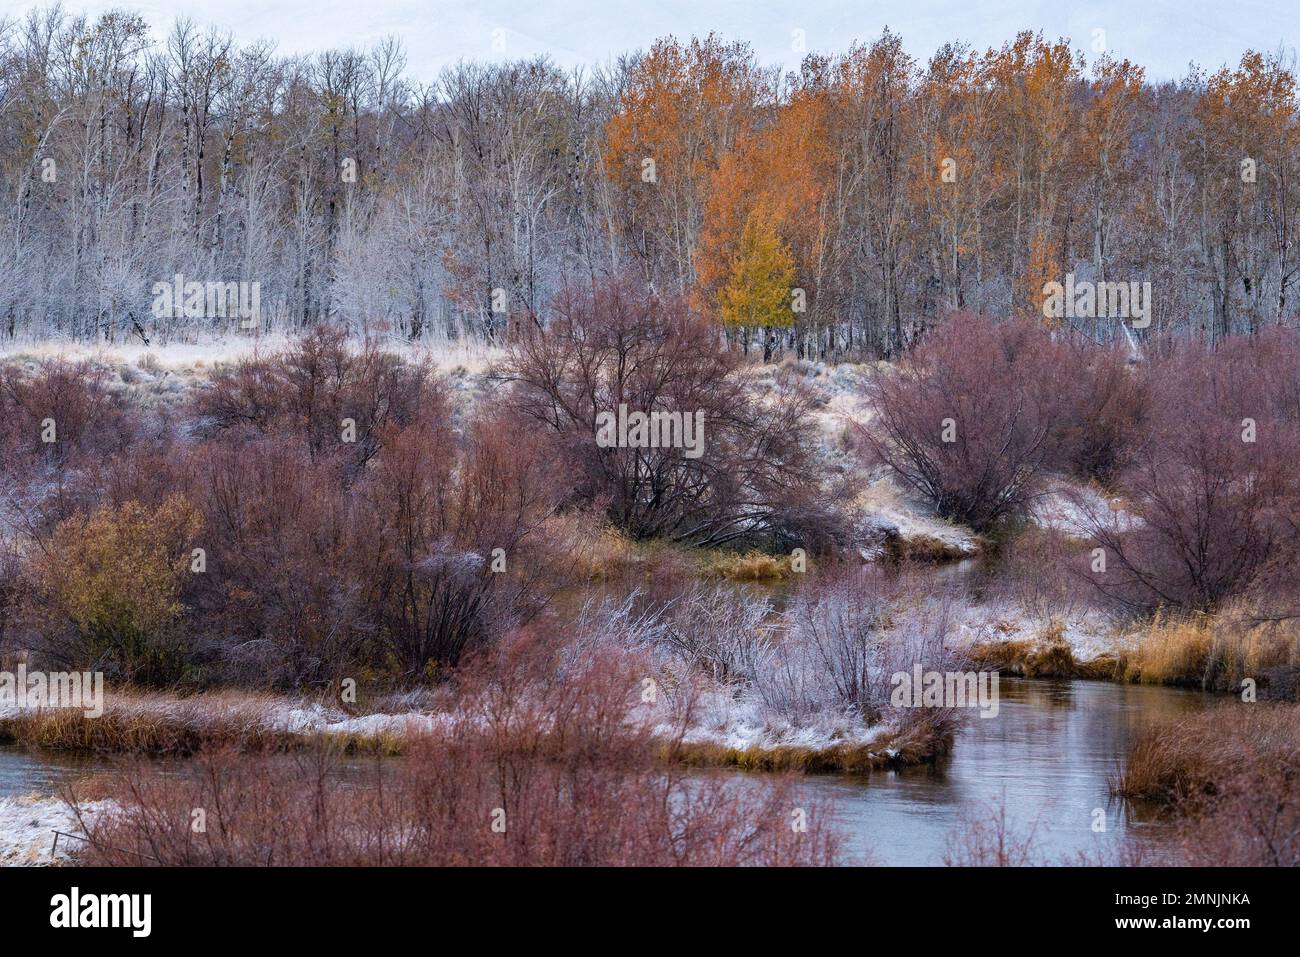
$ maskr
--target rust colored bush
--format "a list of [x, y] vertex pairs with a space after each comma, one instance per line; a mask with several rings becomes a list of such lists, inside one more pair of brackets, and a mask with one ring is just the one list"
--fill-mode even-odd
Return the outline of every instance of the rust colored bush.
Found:
[[1300, 867], [1300, 769], [1293, 763], [1272, 762], [1259, 764], [1242, 777], [1225, 782], [1221, 793], [1201, 811], [1184, 822], [1180, 830], [1181, 845], [1186, 863], [1192, 866], [1237, 866]]
[[1152, 368], [1152, 403], [1147, 430], [1118, 486], [1133, 520], [1121, 524], [1105, 516], [1094, 516], [1091, 533], [1107, 554], [1106, 572], [1092, 575], [1096, 585], [1112, 599], [1131, 610], [1146, 611], [1162, 606], [1205, 611], [1259, 583], [1265, 570], [1284, 576], [1296, 560], [1300, 486], [1295, 466], [1300, 459], [1300, 423], [1291, 382], [1300, 374], [1300, 349], [1294, 341], [1268, 338], [1259, 343], [1232, 339], [1215, 353], [1189, 344]]
[[1059, 427], [1064, 401], [1054, 380], [1069, 374], [1062, 349], [1041, 330], [1027, 322], [992, 323], [984, 318], [957, 315], [892, 368], [871, 377], [866, 390], [877, 417], [858, 429], [870, 461], [888, 466], [902, 482], [922, 495], [944, 517], [986, 533], [1006, 521], [1022, 517], [1061, 455], [1062, 443]]
[[[613, 524], [635, 539], [665, 538], [694, 545], [751, 544], [781, 550], [800, 544], [810, 547], [824, 544], [835, 525], [813, 468], [809, 394], [794, 382], [778, 381], [772, 394], [761, 398], [743, 382], [738, 355], [722, 351], [716, 329], [690, 315], [684, 300], [651, 291], [627, 277], [568, 286], [554, 302], [548, 322], [519, 331], [496, 373], [499, 381], [514, 386], [508, 401], [516, 414], [552, 435], [557, 456], [570, 464], [576, 477], [572, 501], [603, 506]], [[631, 413], [703, 414], [703, 433], [698, 458], [680, 447], [602, 447], [597, 444], [598, 415], [618, 413], [621, 406]]]
[[561, 571], [565, 558], [547, 549], [541, 529], [563, 495], [564, 472], [554, 464], [536, 432], [497, 413], [475, 420], [463, 442], [441, 423], [409, 428], [394, 435], [356, 490], [360, 508], [352, 562], [357, 583], [363, 590], [364, 606], [378, 638], [396, 671], [407, 680], [428, 676], [433, 669], [456, 665], [463, 655], [535, 613], [546, 598], [538, 585]]
[[[128, 447], [138, 430], [138, 420], [119, 395], [108, 389], [105, 370], [88, 362], [73, 363], [57, 359], [46, 360], [30, 373], [9, 364], [0, 363], [0, 475], [11, 488], [16, 481], [24, 481], [42, 467], [60, 472], [83, 464], [88, 459]], [[46, 442], [43, 438], [52, 424], [54, 441]]]
[[[441, 401], [439, 388], [428, 369], [383, 350], [369, 340], [354, 350], [344, 329], [322, 325], [297, 340], [282, 354], [249, 358], [213, 372], [211, 384], [196, 397], [195, 411], [219, 432], [248, 431], [264, 435], [290, 435], [302, 439], [313, 457], [344, 452], [355, 471], [377, 454], [385, 434], [408, 425]], [[356, 435], [346, 443], [342, 437], [345, 418], [353, 421]]]
[[202, 544], [206, 551], [206, 571], [191, 578], [195, 607], [191, 622], [207, 676], [272, 687], [294, 688], [327, 682], [354, 669], [366, 631], [362, 624], [363, 586], [352, 565], [352, 545], [369, 528], [359, 523], [354, 504], [341, 486], [338, 459], [313, 459], [303, 439], [264, 436], [238, 445], [215, 443], [195, 451], [193, 494], [205, 517]]
[[1127, 467], [1148, 423], [1150, 400], [1149, 382], [1142, 369], [1129, 365], [1126, 349], [1116, 346], [1099, 346], [1086, 338], [1076, 337], [1064, 341], [1059, 357], [1064, 363], [1051, 371], [1049, 388], [1056, 389], [1061, 399], [1053, 425], [1058, 445], [1056, 459], [1059, 469], [1085, 481], [1095, 481], [1107, 486], [1113, 483]]

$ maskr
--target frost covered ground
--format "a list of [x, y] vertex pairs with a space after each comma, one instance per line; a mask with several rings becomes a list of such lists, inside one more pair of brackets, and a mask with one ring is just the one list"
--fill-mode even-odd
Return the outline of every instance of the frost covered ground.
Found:
[[[734, 751], [773, 750], [781, 748], [797, 748], [819, 751], [843, 745], [869, 746], [891, 730], [885, 725], [868, 725], [855, 715], [827, 713], [796, 721], [773, 710], [751, 697], [739, 697], [720, 690], [703, 696], [695, 702], [692, 724], [680, 735], [683, 744], [706, 744]], [[677, 729], [671, 722], [656, 725], [656, 733], [666, 738], [676, 735]]]
[[1054, 481], [1033, 506], [1031, 519], [1041, 527], [1054, 529], [1077, 538], [1089, 538], [1092, 529], [1100, 525], [1113, 527], [1117, 530], [1125, 530], [1135, 526], [1139, 520], [1128, 511], [1122, 498], [1107, 499], [1094, 487], [1059, 479]]
[[[68, 863], [77, 843], [75, 839], [60, 837], [56, 851], [54, 847], [55, 830], [75, 835], [82, 829], [71, 809], [60, 799], [35, 795], [13, 798], [0, 798], [0, 866], [44, 865]], [[82, 811], [89, 821], [106, 809], [108, 802], [93, 802], [82, 805]]]
[[[196, 342], [144, 343], [136, 339], [109, 345], [97, 345], [58, 339], [24, 340], [6, 340], [0, 346], [0, 361], [38, 361], [46, 359], [87, 360], [110, 368], [133, 367], [147, 374], [185, 377], [204, 374], [215, 365], [232, 362], [254, 354], [281, 351], [291, 343], [291, 337], [278, 335], [242, 336]], [[471, 374], [481, 374], [499, 354], [500, 350], [476, 340], [427, 339], [414, 342], [396, 336], [384, 336], [380, 341], [382, 348], [417, 359], [425, 359], [444, 371], [463, 370]]]

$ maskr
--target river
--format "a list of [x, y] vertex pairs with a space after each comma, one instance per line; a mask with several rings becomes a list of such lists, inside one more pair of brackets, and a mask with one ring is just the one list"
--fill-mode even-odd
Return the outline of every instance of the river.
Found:
[[[958, 735], [952, 755], [937, 765], [877, 772], [867, 777], [810, 776], [800, 783], [811, 795], [832, 799], [852, 857], [869, 852], [874, 863], [897, 865], [940, 865], [950, 839], [972, 815], [984, 815], [1002, 805], [1016, 834], [1033, 827], [1040, 856], [1056, 862], [1082, 851], [1094, 855], [1111, 850], [1135, 828], [1159, 842], [1165, 829], [1159, 821], [1109, 796], [1108, 788], [1135, 730], [1150, 721], [1207, 706], [1213, 698], [1194, 691], [1099, 682], [1002, 679], [998, 716], [986, 719], [973, 715]], [[0, 798], [33, 793], [54, 793], [61, 782], [95, 767], [94, 759], [32, 753], [8, 745], [0, 748]], [[1095, 809], [1104, 811], [1105, 832], [1094, 831]]]
[[[870, 853], [874, 863], [896, 865], [940, 865], [950, 838], [975, 814], [991, 824], [989, 811], [1004, 807], [1011, 833], [1022, 834], [1032, 827], [1039, 857], [1056, 862], [1082, 851], [1094, 855], [1111, 851], [1136, 827], [1158, 844], [1168, 831], [1153, 815], [1109, 796], [1109, 787], [1134, 731], [1149, 721], [1208, 706], [1213, 699], [1202, 692], [1092, 681], [1001, 680], [1000, 710], [994, 718], [972, 717], [958, 736], [952, 754], [939, 765], [876, 773], [867, 778], [819, 777], [806, 781], [812, 793], [834, 800], [852, 854]], [[1095, 809], [1104, 811], [1105, 832], [1094, 831]]]

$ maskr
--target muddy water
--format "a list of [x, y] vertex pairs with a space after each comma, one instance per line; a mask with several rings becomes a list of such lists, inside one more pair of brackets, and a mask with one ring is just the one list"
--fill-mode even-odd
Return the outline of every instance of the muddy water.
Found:
[[[1022, 835], [1032, 830], [1037, 860], [1057, 863], [1083, 852], [1094, 858], [1116, 851], [1118, 842], [1137, 834], [1158, 845], [1171, 839], [1167, 828], [1148, 810], [1110, 798], [1107, 788], [1134, 732], [1149, 721], [1209, 706], [1214, 699], [1199, 692], [1088, 681], [1003, 680], [1000, 685], [1000, 711], [995, 718], [972, 717], [957, 738], [953, 754], [940, 765], [874, 774], [868, 779], [808, 778], [809, 792], [833, 800], [853, 854], [870, 853], [875, 863], [898, 865], [940, 865], [951, 838], [969, 830], [970, 819], [990, 824], [1004, 806], [1009, 832]], [[1105, 832], [1094, 832], [1095, 809], [1104, 812]]]

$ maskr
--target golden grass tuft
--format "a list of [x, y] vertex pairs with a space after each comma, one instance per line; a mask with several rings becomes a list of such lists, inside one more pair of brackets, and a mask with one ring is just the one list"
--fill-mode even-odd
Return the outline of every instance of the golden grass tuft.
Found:
[[965, 652], [971, 666], [978, 670], [993, 670], [1012, 675], [1029, 678], [1080, 678], [1100, 680], [1109, 680], [1115, 677], [1118, 662], [1115, 657], [1106, 655], [1087, 661], [1078, 661], [1065, 637], [1063, 623], [1053, 620], [1037, 639], [982, 642], [973, 645]]
[[554, 542], [570, 564], [568, 571], [575, 581], [598, 582], [616, 578], [646, 561], [644, 550], [622, 533], [590, 515], [582, 513], [566, 513], [548, 518], [544, 527], [545, 536]]
[[792, 572], [791, 558], [784, 555], [772, 555], [755, 550], [744, 553], [713, 550], [703, 552], [696, 561], [701, 575], [737, 582], [772, 582], [785, 580]]
[[1122, 679], [1147, 684], [1177, 685], [1224, 691], [1239, 691], [1247, 678], [1274, 697], [1295, 701], [1300, 693], [1300, 621], [1259, 621], [1244, 607], [1234, 607], [1215, 616], [1173, 617], [1158, 615], [1142, 628], [1135, 645], [1121, 654], [1119, 669]]
[[1138, 644], [1120, 654], [1120, 675], [1122, 679], [1133, 683], [1201, 686], [1206, 678], [1212, 640], [1212, 627], [1210, 619], [1204, 615], [1191, 618], [1167, 618], [1157, 615], [1142, 632]]

